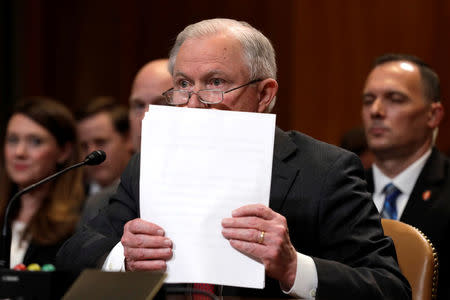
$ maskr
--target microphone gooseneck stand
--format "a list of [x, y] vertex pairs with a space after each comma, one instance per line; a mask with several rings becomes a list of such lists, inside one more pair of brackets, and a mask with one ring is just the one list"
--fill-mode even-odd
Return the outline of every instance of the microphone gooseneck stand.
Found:
[[11, 240], [10, 233], [11, 229], [9, 225], [9, 217], [10, 211], [13, 205], [19, 197], [26, 193], [43, 184], [48, 182], [61, 175], [73, 169], [80, 167], [84, 165], [97, 165], [101, 163], [106, 159], [106, 153], [100, 150], [95, 150], [87, 156], [84, 161], [68, 167], [48, 177], [21, 190], [12, 197], [7, 206], [5, 211], [1, 235], [0, 262], [0, 269], [8, 269], [10, 262], [10, 254]]

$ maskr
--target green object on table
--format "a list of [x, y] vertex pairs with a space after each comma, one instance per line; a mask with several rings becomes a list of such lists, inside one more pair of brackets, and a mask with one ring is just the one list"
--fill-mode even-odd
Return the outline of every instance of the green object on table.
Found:
[[55, 266], [51, 264], [44, 264], [42, 267], [42, 271], [47, 272], [51, 272], [55, 271]]

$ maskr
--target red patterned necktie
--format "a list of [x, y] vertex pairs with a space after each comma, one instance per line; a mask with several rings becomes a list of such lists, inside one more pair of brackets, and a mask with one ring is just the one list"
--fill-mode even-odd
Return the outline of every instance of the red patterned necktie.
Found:
[[193, 286], [194, 292], [193, 290], [192, 297], [193, 295], [193, 300], [211, 300], [211, 297], [202, 293], [196, 293], [195, 289], [196, 290], [200, 290], [211, 293], [211, 294], [215, 294], [215, 285], [211, 284], [198, 283], [194, 283]]

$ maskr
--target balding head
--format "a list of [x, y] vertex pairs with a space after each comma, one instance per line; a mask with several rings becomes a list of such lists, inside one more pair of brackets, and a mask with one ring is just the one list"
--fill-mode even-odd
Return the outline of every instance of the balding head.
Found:
[[131, 130], [131, 134], [134, 150], [138, 152], [140, 148], [141, 130], [141, 122], [145, 112], [148, 108], [148, 104], [165, 104], [164, 97], [161, 96], [162, 93], [172, 87], [172, 78], [168, 70], [168, 59], [159, 59], [150, 62], [143, 66], [138, 72], [133, 83], [130, 96], [130, 114], [129, 114]]

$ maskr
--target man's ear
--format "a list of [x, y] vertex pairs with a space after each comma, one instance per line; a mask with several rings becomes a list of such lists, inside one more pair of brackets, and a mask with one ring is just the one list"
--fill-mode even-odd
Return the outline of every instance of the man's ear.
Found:
[[267, 78], [259, 83], [258, 87], [259, 99], [258, 108], [257, 112], [268, 112], [268, 109], [272, 101], [274, 101], [278, 89], [278, 85], [277, 81], [271, 78]]
[[442, 120], [445, 114], [444, 109], [441, 103], [442, 102], [432, 102], [431, 107], [429, 112], [428, 123], [427, 123], [429, 127], [433, 129], [438, 127]]
[[57, 161], [58, 164], [63, 165], [69, 158], [72, 153], [73, 149], [73, 147], [72, 143], [68, 142], [66, 142], [60, 149], [61, 151], [58, 156]]

